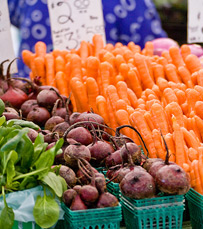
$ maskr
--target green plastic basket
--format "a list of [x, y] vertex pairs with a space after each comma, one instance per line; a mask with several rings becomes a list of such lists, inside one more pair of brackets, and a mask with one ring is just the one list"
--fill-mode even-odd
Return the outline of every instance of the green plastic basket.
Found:
[[188, 202], [188, 206], [190, 215], [190, 219], [191, 223], [193, 229], [203, 229], [203, 195], [202, 195], [191, 188], [187, 194], [186, 193], [186, 198]]
[[115, 206], [117, 207], [99, 208], [91, 209], [74, 211], [70, 210], [63, 202], [61, 205], [62, 208], [65, 212], [64, 217], [64, 221], [65, 229], [81, 229], [98, 228], [119, 229], [120, 227], [120, 223], [122, 219], [122, 212], [121, 205]]
[[133, 199], [125, 197], [121, 194], [121, 198], [120, 199], [122, 207], [125, 223], [127, 229], [135, 228], [142, 229], [152, 229], [156, 228], [163, 229], [181, 229], [183, 220], [184, 202], [184, 196], [180, 195], [170, 196], [166, 196], [153, 198], [138, 200]]
[[112, 194], [118, 198], [119, 201], [120, 197], [120, 190], [119, 183], [109, 182], [107, 185], [107, 191]]
[[40, 225], [39, 227], [35, 222], [29, 222], [25, 223], [25, 222], [14, 221], [14, 225], [13, 225], [12, 229], [41, 229]]

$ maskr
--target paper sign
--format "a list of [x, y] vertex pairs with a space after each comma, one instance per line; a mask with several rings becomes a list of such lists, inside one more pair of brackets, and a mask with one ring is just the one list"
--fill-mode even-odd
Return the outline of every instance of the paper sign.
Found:
[[[15, 58], [15, 54], [14, 50], [13, 45], [11, 34], [11, 30], [9, 14], [7, 1], [6, 0], [2, 0], [0, 6], [0, 42], [1, 46], [0, 55], [0, 62], [1, 62], [7, 59], [12, 60]], [[11, 67], [11, 69], [10, 73], [17, 73], [17, 67], [16, 63], [13, 63]], [[4, 64], [4, 72], [6, 71], [7, 65], [10, 63], [8, 62]]]
[[188, 43], [202, 43], [203, 41], [203, 0], [188, 0], [188, 17], [187, 40]]
[[105, 43], [106, 38], [105, 33], [103, 16], [102, 5], [101, 0], [48, 0], [48, 5], [51, 27], [52, 37], [54, 49], [65, 50], [78, 49], [82, 40], [84, 40], [88, 42], [92, 42], [92, 38], [94, 34], [101, 34]]

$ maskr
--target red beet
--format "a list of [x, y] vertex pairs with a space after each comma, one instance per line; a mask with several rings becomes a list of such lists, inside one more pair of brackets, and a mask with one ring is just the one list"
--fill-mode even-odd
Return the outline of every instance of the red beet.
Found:
[[90, 161], [91, 157], [91, 155], [89, 149], [84, 145], [82, 145], [78, 143], [79, 144], [70, 145], [65, 149], [64, 154], [64, 158], [68, 166], [71, 166], [69, 167], [73, 168], [77, 167], [77, 159], [79, 158], [83, 158], [88, 161]]
[[79, 193], [82, 186], [80, 185], [76, 185], [72, 188], [78, 193]]
[[100, 173], [96, 173], [95, 176], [95, 186], [97, 189], [99, 193], [100, 194], [106, 192], [107, 189], [106, 182], [104, 175]]
[[55, 126], [60, 123], [64, 122], [64, 119], [62, 117], [58, 116], [53, 116], [51, 117], [46, 121], [44, 129], [45, 128], [47, 130], [48, 130], [52, 131]]
[[69, 120], [70, 125], [73, 125], [76, 121], [77, 117], [78, 118], [81, 113], [79, 112], [74, 112], [70, 115]]
[[73, 200], [71, 205], [70, 208], [72, 211], [77, 210], [83, 210], [87, 209], [87, 207], [81, 199], [79, 194], [77, 194]]
[[134, 164], [139, 165], [140, 165], [142, 157], [141, 156], [141, 149], [137, 144], [130, 142], [129, 142], [125, 144], [121, 147], [120, 152], [121, 150], [121, 156], [124, 163], [129, 161], [129, 154], [130, 154], [134, 163]]
[[62, 199], [63, 201], [67, 207], [70, 207], [72, 202], [75, 197], [76, 197], [77, 193], [74, 189], [67, 189], [63, 194]]
[[40, 107], [41, 106], [47, 108], [49, 110], [51, 110], [53, 107], [57, 99], [59, 98], [55, 91], [50, 89], [45, 89], [41, 91], [40, 91], [37, 96], [37, 101]]
[[7, 121], [11, 119], [20, 119], [19, 113], [13, 108], [9, 107], [5, 107], [5, 109], [2, 115], [4, 115]]
[[44, 126], [46, 122], [50, 117], [50, 114], [46, 108], [42, 107], [36, 107], [34, 108], [28, 113], [27, 118], [28, 121], [31, 121], [40, 126]]
[[97, 208], [112, 207], [114, 207], [118, 205], [119, 204], [118, 200], [115, 196], [108, 192], [103, 192], [105, 193], [102, 193], [99, 197], [97, 204]]
[[120, 150], [116, 150], [116, 151], [108, 155], [105, 160], [105, 165], [107, 168], [120, 164], [122, 164], [122, 159]]
[[65, 118], [68, 113], [67, 109], [66, 108], [64, 104], [64, 106], [60, 105], [65, 103], [62, 102], [62, 99], [58, 99], [55, 103], [53, 108], [52, 111], [52, 116], [59, 116], [63, 118], [64, 120]]
[[81, 198], [87, 206], [90, 206], [91, 205], [98, 199], [99, 195], [98, 190], [96, 189], [97, 188], [91, 185], [83, 185], [80, 190], [80, 196]]
[[158, 161], [164, 161], [160, 158], [148, 158], [144, 161], [143, 166], [143, 168], [147, 170], [145, 171], [149, 172], [150, 169], [154, 162], [155, 163]]
[[133, 169], [132, 171], [126, 174], [119, 185], [121, 191], [123, 195], [132, 198], [139, 199], [150, 198], [154, 197], [156, 189], [155, 188], [155, 183], [153, 177], [148, 173], [140, 169]]
[[66, 136], [67, 138], [71, 138], [80, 143], [87, 146], [87, 145], [91, 144], [93, 139], [91, 133], [86, 128], [82, 127], [77, 127], [69, 131], [67, 135]]
[[39, 134], [36, 130], [29, 128], [29, 132], [27, 134], [31, 141], [34, 143], [34, 142], [38, 135]]
[[[47, 145], [49, 146], [46, 147], [46, 151], [47, 150], [53, 147], [56, 143], [57, 142], [53, 142]], [[60, 164], [61, 164], [61, 163], [60, 162]]]
[[54, 132], [53, 133], [51, 132], [44, 135], [44, 141], [48, 143], [49, 144], [57, 141], [59, 138], [58, 134]]
[[31, 100], [26, 100], [21, 106], [21, 108], [20, 108], [22, 112], [22, 116], [26, 118], [29, 112], [34, 108], [39, 106], [36, 99], [29, 99]]
[[71, 125], [67, 124], [69, 123], [65, 121], [63, 122], [62, 122], [58, 124], [54, 127], [52, 131], [57, 133], [60, 135], [58, 136], [62, 138], [65, 132], [69, 127]]
[[70, 168], [67, 166], [61, 165], [59, 172], [59, 175], [64, 178], [68, 186], [73, 187], [76, 183], [77, 179], [76, 181], [76, 175], [74, 171]]

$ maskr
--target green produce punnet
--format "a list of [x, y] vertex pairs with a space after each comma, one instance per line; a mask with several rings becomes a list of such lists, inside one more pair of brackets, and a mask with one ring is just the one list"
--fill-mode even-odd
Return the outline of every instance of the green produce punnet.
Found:
[[[36, 187], [29, 189], [21, 191], [11, 192], [13, 193], [6, 194], [6, 201], [9, 207], [13, 209], [15, 217], [15, 221], [28, 223], [26, 222], [35, 222], [35, 220], [33, 214], [33, 208], [34, 208], [37, 197], [38, 196], [42, 196], [44, 195], [43, 188], [42, 186], [36, 186]], [[60, 206], [60, 201], [56, 197], [55, 199], [58, 204], [60, 209], [59, 216], [59, 220], [61, 219], [62, 221], [64, 213], [64, 212]], [[0, 213], [4, 206], [3, 197], [1, 197], [0, 200]], [[49, 195], [49, 193], [46, 194]]]

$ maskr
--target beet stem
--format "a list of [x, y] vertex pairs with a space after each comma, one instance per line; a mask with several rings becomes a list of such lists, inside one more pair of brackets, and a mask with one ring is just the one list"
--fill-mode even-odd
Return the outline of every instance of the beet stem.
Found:
[[167, 144], [160, 128], [160, 133], [164, 143], [166, 151], [165, 164], [168, 165], [169, 163], [169, 159], [170, 155], [169, 154], [169, 150]]

